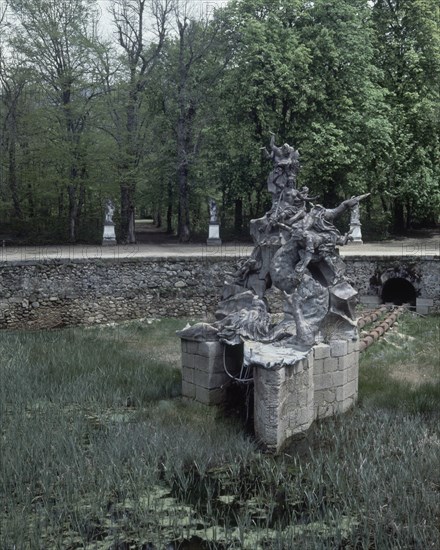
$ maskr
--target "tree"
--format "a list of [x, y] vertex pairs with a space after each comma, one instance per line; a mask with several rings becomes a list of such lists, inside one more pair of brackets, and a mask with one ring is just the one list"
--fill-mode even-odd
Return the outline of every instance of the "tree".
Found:
[[17, 176], [17, 145], [19, 128], [20, 110], [20, 104], [26, 83], [26, 75], [20, 68], [8, 70], [3, 56], [3, 52], [0, 52], [0, 75], [2, 112], [3, 116], [2, 129], [0, 140], [2, 150], [6, 152], [7, 158], [7, 184], [12, 198], [13, 208], [13, 215], [19, 220], [23, 219], [23, 214]]
[[373, 20], [375, 25], [377, 61], [383, 75], [382, 84], [388, 93], [387, 97], [390, 108], [390, 122], [392, 126], [392, 142], [389, 152], [383, 202], [384, 208], [392, 213], [395, 232], [402, 232], [415, 222], [434, 221], [438, 215], [440, 206], [440, 170], [438, 160], [440, 156], [440, 30], [438, 22], [438, 3], [434, 0], [375, 0], [373, 8]]
[[[240, 225], [240, 203], [255, 201], [254, 212], [261, 214], [265, 198], [265, 176], [269, 168], [258, 159], [258, 149], [268, 142], [270, 130], [276, 134], [278, 142], [289, 142], [300, 149], [302, 164], [300, 182], [307, 185], [329, 205], [336, 204], [341, 197], [371, 189], [375, 184], [379, 189], [384, 178], [380, 170], [386, 160], [386, 144], [390, 143], [391, 126], [389, 122], [386, 95], [379, 81], [380, 72], [375, 65], [370, 9], [364, 0], [342, 0], [338, 2], [290, 0], [286, 1], [243, 0], [231, 4], [223, 13], [234, 42], [234, 57], [222, 83], [221, 132], [229, 160], [230, 171], [237, 176], [235, 185], [233, 174], [225, 184], [230, 198], [236, 201], [236, 226]], [[368, 176], [376, 160], [377, 175], [382, 176], [382, 182]]]
[[[168, 20], [172, 5], [172, 0], [114, 0], [111, 8], [119, 46], [122, 52], [120, 69], [123, 73], [123, 80], [118, 82], [116, 88], [118, 101], [111, 106], [114, 126], [112, 133], [118, 145], [118, 154], [117, 167], [120, 185], [121, 201], [121, 216], [120, 243], [135, 243], [135, 198], [136, 186], [139, 176], [140, 163], [143, 155], [143, 140], [148, 123], [145, 110], [142, 112], [145, 91], [153, 70], [157, 63], [168, 31]], [[112, 91], [110, 86], [107, 91]]]
[[46, 104], [48, 113], [52, 112], [58, 126], [56, 139], [66, 161], [57, 167], [60, 180], [66, 182], [68, 201], [69, 240], [76, 241], [79, 220], [84, 203], [87, 168], [84, 163], [85, 152], [82, 141], [91, 107], [91, 100], [101, 91], [94, 65], [94, 55], [98, 46], [94, 33], [95, 3], [90, 0], [11, 0], [11, 6], [19, 22], [12, 45], [26, 61], [36, 80], [42, 82], [45, 95], [39, 99]]
[[229, 57], [219, 38], [224, 25], [220, 19], [211, 20], [196, 12], [191, 2], [183, 0], [175, 2], [173, 13], [177, 37], [167, 43], [165, 66], [167, 78], [162, 80], [166, 87], [164, 94], [166, 109], [175, 129], [176, 149], [176, 170], [179, 202], [178, 221], [178, 234], [180, 242], [188, 242], [191, 232], [190, 209], [190, 171], [199, 153], [203, 134], [207, 124], [207, 105], [212, 105], [210, 97], [228, 62]]

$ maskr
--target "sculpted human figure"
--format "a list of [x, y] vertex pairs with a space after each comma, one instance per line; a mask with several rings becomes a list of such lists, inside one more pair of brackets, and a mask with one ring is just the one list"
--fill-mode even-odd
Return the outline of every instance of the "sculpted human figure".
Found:
[[336, 254], [336, 246], [346, 244], [350, 238], [349, 234], [342, 235], [332, 222], [343, 213], [357, 204], [365, 195], [343, 201], [337, 208], [327, 209], [320, 205], [313, 206], [309, 213], [301, 209], [291, 218], [284, 223], [278, 222], [279, 227], [289, 233], [289, 238], [286, 244], [279, 249], [274, 258], [271, 270], [271, 275], [274, 285], [287, 292], [292, 292], [300, 283], [307, 267], [315, 254], [325, 259], [329, 266], [337, 270], [334, 266], [333, 258]]
[[218, 223], [218, 212], [217, 205], [215, 199], [210, 198], [209, 201], [210, 221], [210, 223]]
[[105, 206], [105, 223], [108, 224], [112, 224], [113, 222], [113, 217], [115, 209], [114, 205], [111, 199], [107, 199]]
[[287, 187], [295, 188], [296, 180], [299, 169], [299, 152], [293, 147], [286, 143], [279, 147], [275, 145], [275, 136], [272, 132], [270, 143], [270, 152], [264, 147], [261, 149], [265, 152], [265, 156], [273, 161], [273, 169], [269, 175], [267, 180], [268, 190], [271, 194], [274, 203], [278, 200], [283, 190]]

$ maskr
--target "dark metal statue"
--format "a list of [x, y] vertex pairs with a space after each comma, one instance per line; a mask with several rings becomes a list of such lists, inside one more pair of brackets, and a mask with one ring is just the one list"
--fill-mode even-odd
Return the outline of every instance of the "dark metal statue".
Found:
[[[271, 135], [271, 153], [266, 152], [274, 162], [274, 167], [268, 178], [268, 187], [273, 199], [272, 207], [262, 218], [251, 221], [251, 231], [255, 244], [252, 255], [241, 264], [224, 288], [222, 300], [216, 313], [217, 321], [211, 324], [199, 324], [181, 331], [179, 335], [200, 339], [207, 337], [235, 345], [244, 340], [251, 340], [263, 342], [275, 341], [282, 345], [311, 346], [329, 335], [334, 336], [336, 331], [346, 334], [353, 331], [356, 324], [354, 309], [357, 293], [345, 278], [345, 266], [339, 255], [337, 247], [346, 244], [353, 238], [349, 232], [342, 235], [334, 224], [334, 220], [348, 210], [357, 209], [360, 201], [369, 195], [362, 195], [345, 200], [335, 208], [329, 209], [313, 202], [317, 197], [309, 197], [308, 187], [296, 188], [296, 178], [299, 171], [299, 153], [286, 143], [281, 147], [275, 146], [275, 136]], [[278, 288], [284, 295], [284, 319], [276, 325], [272, 325], [265, 297], [266, 290], [272, 286]]]

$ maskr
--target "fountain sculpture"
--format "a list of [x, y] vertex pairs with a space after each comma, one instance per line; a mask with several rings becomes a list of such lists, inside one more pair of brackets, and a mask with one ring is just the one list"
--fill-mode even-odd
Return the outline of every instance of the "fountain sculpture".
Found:
[[[235, 273], [228, 275], [214, 323], [199, 323], [178, 333], [182, 340], [183, 394], [207, 402], [219, 402], [224, 395], [230, 369], [227, 365], [227, 349], [232, 346], [242, 346], [242, 354], [235, 354], [241, 363], [239, 372], [253, 370], [255, 404], [254, 417], [256, 434], [267, 447], [279, 449], [290, 436], [304, 432], [314, 419], [344, 411], [355, 402], [357, 395], [358, 338], [354, 308], [358, 295], [345, 276], [345, 267], [336, 247], [351, 241], [350, 231], [343, 236], [332, 222], [346, 211], [358, 208], [359, 202], [368, 195], [350, 198], [331, 210], [315, 203], [316, 197], [309, 197], [308, 187], [297, 188], [297, 177], [300, 167], [298, 151], [287, 144], [277, 148], [273, 135], [266, 156], [273, 160], [273, 168], [268, 177], [268, 189], [272, 197], [272, 207], [262, 218], [252, 220], [250, 232], [254, 242], [254, 248], [249, 258], [242, 261]], [[283, 294], [284, 319], [273, 323], [265, 293], [273, 286]], [[213, 399], [206, 398], [211, 391]]]

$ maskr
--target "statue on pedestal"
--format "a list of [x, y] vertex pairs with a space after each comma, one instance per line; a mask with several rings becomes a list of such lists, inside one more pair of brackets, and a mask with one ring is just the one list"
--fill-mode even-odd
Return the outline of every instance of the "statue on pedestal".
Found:
[[113, 221], [113, 217], [115, 210], [115, 206], [112, 200], [108, 198], [105, 203], [104, 208], [105, 208], [104, 221], [103, 237], [102, 246], [111, 246], [116, 245], [115, 225]]
[[207, 245], [221, 245], [222, 242], [220, 238], [220, 226], [218, 218], [218, 208], [215, 199], [210, 198], [208, 202], [210, 219], [209, 222], [209, 232], [207, 241]]
[[[350, 333], [356, 325], [354, 309], [357, 294], [345, 277], [345, 267], [339, 255], [337, 247], [348, 243], [352, 238], [350, 231], [342, 235], [334, 224], [334, 220], [348, 210], [358, 209], [359, 202], [369, 195], [362, 195], [345, 200], [338, 206], [330, 209], [313, 202], [318, 197], [309, 197], [308, 187], [296, 188], [296, 179], [300, 168], [298, 151], [287, 144], [277, 148], [273, 133], [270, 142], [271, 153], [265, 152], [275, 163], [268, 179], [268, 190], [272, 195], [273, 203], [266, 215], [259, 219], [251, 221], [251, 232], [255, 245], [250, 257], [242, 263], [225, 286], [222, 300], [216, 313], [217, 321], [211, 325], [210, 335], [227, 343], [243, 340], [273, 341], [283, 345], [311, 346], [322, 340], [322, 332], [340, 331], [342, 335]], [[284, 320], [271, 326], [265, 293], [272, 285], [284, 293]], [[215, 202], [211, 198], [210, 205], [211, 224], [216, 223], [217, 211]], [[197, 325], [191, 328], [192, 338], [197, 332]], [[249, 325], [250, 318], [260, 320], [256, 323]], [[203, 327], [206, 335], [206, 323]]]

